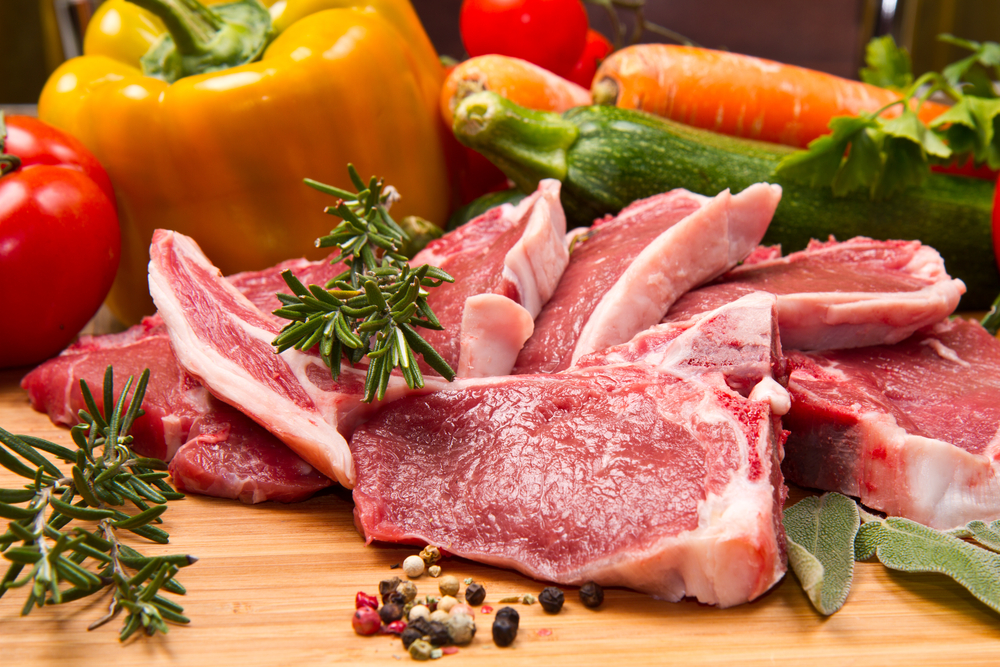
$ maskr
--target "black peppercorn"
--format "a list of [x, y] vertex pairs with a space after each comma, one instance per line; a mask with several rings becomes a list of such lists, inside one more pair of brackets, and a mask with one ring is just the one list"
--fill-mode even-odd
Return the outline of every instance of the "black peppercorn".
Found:
[[472, 583], [467, 585], [465, 593], [465, 599], [468, 604], [472, 606], [479, 606], [484, 602], [486, 594], [485, 588], [480, 584], [476, 583]]
[[553, 587], [547, 587], [538, 595], [538, 601], [546, 612], [553, 614], [558, 613], [561, 609], [564, 603], [564, 594], [560, 589]]
[[396, 591], [397, 586], [401, 583], [401, 579], [398, 577], [393, 577], [390, 579], [382, 580], [379, 584], [379, 594], [384, 604], [387, 600], [387, 596], [391, 593]]
[[451, 638], [446, 625], [438, 621], [430, 621], [429, 628], [426, 634], [430, 643], [435, 646], [445, 646], [451, 643]]
[[409, 622], [407, 628], [411, 628], [419, 632], [421, 636], [429, 634], [430, 630], [430, 622], [427, 618], [419, 617], [416, 619]]
[[402, 618], [403, 612], [402, 608], [400, 605], [390, 602], [383, 605], [379, 611], [379, 615], [383, 623], [388, 624]]
[[511, 645], [514, 641], [516, 637], [518, 629], [517, 625], [513, 622], [506, 618], [498, 617], [494, 621], [492, 627], [492, 631], [494, 643], [499, 647], [506, 647]]
[[494, 618], [502, 618], [512, 623], [516, 631], [519, 626], [519, 614], [517, 610], [510, 606], [499, 609]]
[[401, 637], [404, 648], [408, 649], [411, 643], [418, 639], [422, 638], [424, 634], [421, 630], [414, 628], [411, 623], [401, 634]]
[[581, 587], [579, 594], [581, 602], [588, 608], [597, 608], [603, 603], [604, 597], [603, 588], [594, 582], [588, 582]]
[[405, 595], [402, 592], [395, 590], [383, 596], [383, 604], [395, 604], [401, 607], [405, 606], [407, 602]]

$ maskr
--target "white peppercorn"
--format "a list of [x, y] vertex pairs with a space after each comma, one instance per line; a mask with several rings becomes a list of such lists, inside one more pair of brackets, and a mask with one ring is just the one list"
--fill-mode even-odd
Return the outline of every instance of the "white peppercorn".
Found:
[[440, 580], [439, 585], [439, 589], [442, 595], [456, 597], [459, 591], [460, 585], [459, 581], [454, 575], [447, 575]]
[[467, 644], [472, 641], [475, 634], [476, 628], [474, 619], [470, 616], [463, 613], [450, 615], [446, 622], [450, 638], [454, 644], [459, 645]]
[[450, 612], [453, 607], [458, 604], [458, 600], [450, 595], [445, 595], [437, 602], [437, 610], [446, 612]]
[[418, 555], [413, 555], [404, 559], [402, 567], [404, 572], [408, 577], [413, 578], [419, 577], [424, 573], [425, 567], [424, 561]]
[[409, 611], [408, 619], [411, 623], [420, 618], [428, 619], [431, 613], [429, 609], [426, 605], [416, 605]]

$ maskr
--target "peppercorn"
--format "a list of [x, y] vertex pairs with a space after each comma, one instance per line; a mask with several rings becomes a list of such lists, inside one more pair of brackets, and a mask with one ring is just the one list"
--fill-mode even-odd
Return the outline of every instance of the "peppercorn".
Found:
[[581, 602], [588, 608], [597, 608], [603, 603], [604, 597], [603, 587], [592, 581], [583, 585], [580, 589], [579, 594]]
[[431, 613], [428, 607], [422, 604], [419, 604], [412, 607], [408, 613], [407, 618], [411, 624], [417, 620], [422, 618], [426, 619]]
[[390, 634], [401, 635], [407, 626], [406, 622], [400, 619], [391, 622], [387, 624], [385, 628], [385, 632]]
[[453, 615], [450, 615], [445, 624], [447, 628], [452, 642], [458, 645], [464, 645], [471, 642], [476, 632], [475, 620], [470, 616], [463, 613]]
[[431, 577], [436, 578], [440, 576], [442, 570], [440, 566], [435, 564], [428, 567], [427, 570], [428, 573]]
[[554, 614], [560, 611], [564, 603], [564, 593], [559, 589], [555, 587], [546, 587], [539, 595], [538, 600], [542, 607], [548, 613]]
[[387, 594], [383, 599], [383, 604], [395, 604], [401, 607], [405, 605], [407, 601], [405, 595], [397, 589]]
[[449, 612], [458, 602], [456, 598], [450, 595], [446, 595], [440, 599], [437, 605], [437, 610], [440, 611]]
[[411, 643], [407, 649], [412, 659], [424, 661], [430, 659], [433, 648], [428, 642], [422, 639], [417, 639]]
[[486, 593], [485, 589], [481, 584], [473, 582], [466, 587], [465, 598], [467, 603], [473, 606], [478, 606], [482, 604], [485, 599]]
[[457, 596], [460, 588], [459, 580], [454, 575], [447, 575], [440, 580], [439, 585], [439, 589], [443, 597], [444, 596]]
[[[408, 577], [413, 578], [419, 577], [424, 573], [425, 567], [424, 561], [418, 555], [413, 555], [406, 558], [403, 562], [403, 568], [404, 572]], [[395, 591], [395, 586], [391, 589]]]
[[400, 605], [391, 602], [383, 605], [379, 611], [379, 615], [383, 623], [389, 624], [402, 618], [402, 609]]
[[413, 629], [419, 631], [421, 636], [427, 635], [430, 630], [430, 623], [428, 619], [424, 617], [420, 617], [410, 622], [408, 626]]
[[448, 612], [442, 609], [437, 609], [431, 613], [428, 619], [432, 622], [436, 621], [440, 622], [444, 622], [449, 616]]
[[506, 647], [511, 645], [514, 641], [516, 637], [518, 629], [518, 624], [508, 616], [502, 616], [498, 614], [493, 623], [492, 628], [492, 632], [494, 643], [499, 647]]
[[446, 625], [439, 621], [431, 621], [429, 624], [429, 629], [426, 635], [432, 645], [439, 646], [447, 646], [450, 642], [450, 636]]
[[378, 612], [373, 608], [365, 606], [357, 609], [352, 618], [352, 626], [356, 633], [363, 636], [372, 635], [378, 632], [381, 627], [381, 619]]
[[417, 593], [417, 586], [410, 581], [402, 581], [397, 585], [396, 591], [402, 594], [406, 602], [413, 602]]
[[437, 547], [429, 545], [422, 550], [419, 555], [424, 562], [429, 566], [437, 562], [441, 557], [440, 551]]
[[513, 623], [516, 630], [519, 626], [519, 614], [517, 610], [511, 607], [504, 607], [499, 610], [496, 615], [496, 618], [504, 618]]
[[388, 594], [395, 591], [401, 580], [399, 577], [393, 577], [390, 579], [382, 580], [379, 584], [379, 595], [383, 602], [384, 603]]
[[411, 624], [404, 629], [401, 635], [403, 646], [408, 649], [413, 642], [423, 637], [423, 633], [419, 629], [415, 628]]
[[377, 609], [378, 605], [378, 600], [374, 595], [370, 595], [360, 591], [356, 595], [356, 608], [369, 607]]

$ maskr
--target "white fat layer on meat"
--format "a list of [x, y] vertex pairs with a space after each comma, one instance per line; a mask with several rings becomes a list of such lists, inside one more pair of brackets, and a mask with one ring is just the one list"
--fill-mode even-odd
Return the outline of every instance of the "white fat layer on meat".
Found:
[[783, 416], [791, 409], [791, 398], [787, 390], [783, 387], [771, 377], [765, 377], [754, 387], [749, 396], [750, 400], [767, 402], [770, 406], [772, 413], [778, 416]]
[[[903, 516], [937, 529], [949, 529], [965, 525], [970, 517], [997, 515], [1000, 511], [1000, 480], [998, 476], [997, 463], [991, 455], [970, 453], [942, 440], [909, 434], [889, 415], [878, 413], [860, 414], [861, 441], [866, 450], [859, 459], [857, 471], [860, 498], [863, 503], [894, 516]], [[990, 446], [995, 448], [996, 436]], [[873, 447], [879, 448], [876, 457]]]
[[966, 368], [972, 367], [970, 363], [959, 356], [957, 352], [947, 346], [939, 340], [934, 338], [927, 338], [920, 343], [931, 347], [941, 358], [958, 364]]
[[[870, 292], [844, 291], [816, 292], [800, 292], [779, 295], [777, 305], [782, 344], [785, 349], [810, 350], [838, 349], [897, 343], [907, 338], [918, 329], [938, 322], [953, 313], [966, 289], [963, 281], [947, 276], [942, 257], [932, 247], [920, 246], [905, 267], [886, 270], [926, 281], [926, 286], [910, 291]], [[804, 256], [821, 258], [825, 255], [836, 256], [848, 245], [859, 248], [880, 247], [885, 243], [860, 237], [831, 247], [808, 249], [802, 252], [735, 270], [732, 274], [737, 277], [742, 270], [760, 271], [762, 267], [794, 263]]]
[[519, 352], [534, 330], [534, 318], [524, 307], [503, 296], [495, 294], [483, 294], [468, 298], [465, 303], [461, 328], [460, 357], [457, 372], [457, 377], [484, 377], [509, 375]]
[[626, 342], [636, 334], [658, 323], [673, 303], [685, 292], [724, 273], [748, 255], [761, 241], [781, 196], [780, 185], [754, 184], [734, 197], [726, 190], [704, 203], [700, 208], [667, 229], [643, 249], [622, 275], [601, 299], [583, 328], [572, 353], [571, 363], [575, 363], [584, 355]]
[[570, 259], [564, 240], [566, 233], [566, 218], [559, 199], [561, 183], [553, 179], [544, 179], [538, 186], [538, 196], [531, 207], [527, 225], [521, 237], [507, 253], [504, 262], [504, 276], [517, 286], [522, 305], [534, 319], [552, 295]]
[[[336, 428], [335, 415], [323, 415], [304, 408], [277, 392], [259, 390], [257, 383], [248, 382], [245, 370], [238, 364], [202, 343], [194, 332], [177, 297], [171, 292], [169, 279], [160, 272], [154, 255], [149, 271], [150, 293], [166, 324], [172, 347], [182, 367], [197, 377], [219, 397], [242, 411], [269, 430], [302, 457], [323, 473], [350, 489], [354, 482], [353, 462], [346, 441]], [[169, 233], [175, 250], [185, 263], [211, 267], [209, 261], [191, 239], [175, 233]], [[221, 277], [216, 269], [224, 290], [251, 309], [256, 309], [248, 299]], [[158, 244], [154, 237], [154, 250]]]

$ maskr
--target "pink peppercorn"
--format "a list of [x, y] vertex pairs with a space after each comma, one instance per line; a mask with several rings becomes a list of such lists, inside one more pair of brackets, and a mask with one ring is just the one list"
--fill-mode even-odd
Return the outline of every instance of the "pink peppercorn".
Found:
[[364, 636], [376, 634], [380, 631], [382, 623], [378, 613], [375, 609], [366, 606], [358, 608], [352, 618], [352, 625], [355, 632], [360, 635]]
[[356, 594], [356, 608], [359, 609], [366, 607], [374, 609], [377, 609], [379, 605], [377, 597], [373, 595], [369, 595], [361, 591]]
[[388, 634], [401, 635], [407, 626], [406, 622], [402, 620], [397, 620], [385, 625], [384, 632]]

